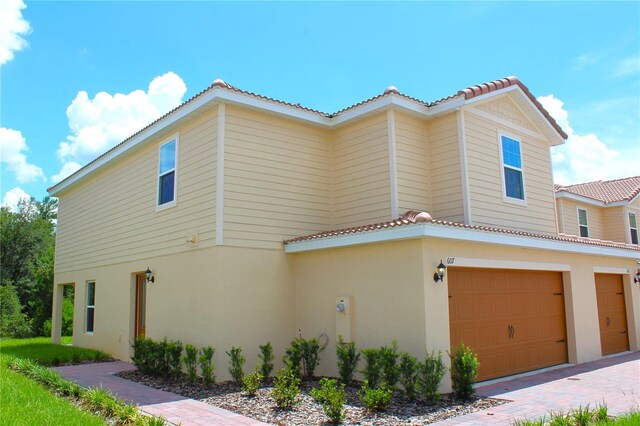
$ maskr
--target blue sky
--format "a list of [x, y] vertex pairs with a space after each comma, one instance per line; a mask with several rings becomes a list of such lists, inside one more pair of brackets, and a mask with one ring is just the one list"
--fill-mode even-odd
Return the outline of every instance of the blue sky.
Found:
[[555, 179], [559, 184], [640, 175], [640, 2], [512, 2], [344, 3], [234, 2], [72, 2], [2, 0], [0, 28], [0, 140], [2, 144], [0, 200], [8, 204], [26, 193], [39, 199], [46, 195], [46, 188], [159, 115], [203, 89], [219, 78], [243, 89], [325, 111], [332, 112], [382, 92], [388, 85], [395, 85], [401, 92], [430, 102], [471, 85], [516, 74], [560, 122], [571, 137], [565, 146], [552, 152]]

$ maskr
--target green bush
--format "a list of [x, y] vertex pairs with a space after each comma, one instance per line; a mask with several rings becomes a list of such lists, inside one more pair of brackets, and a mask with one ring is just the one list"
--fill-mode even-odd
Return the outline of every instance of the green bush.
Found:
[[437, 401], [440, 397], [438, 390], [443, 377], [447, 370], [442, 360], [441, 354], [439, 351], [437, 357], [435, 356], [433, 350], [432, 353], [427, 355], [424, 362], [419, 364], [418, 369], [417, 388], [421, 395], [430, 403]]
[[364, 357], [365, 365], [364, 369], [361, 372], [369, 385], [374, 388], [377, 387], [381, 380], [382, 376], [382, 366], [380, 358], [380, 351], [377, 349], [362, 349], [361, 352]]
[[233, 346], [231, 350], [226, 352], [230, 359], [229, 364], [228, 370], [231, 376], [238, 386], [242, 386], [243, 382], [244, 372], [243, 370], [246, 359], [241, 353], [241, 348]]
[[255, 371], [243, 377], [242, 382], [243, 380], [242, 389], [247, 395], [251, 396], [255, 396], [260, 385], [264, 377], [259, 371]]
[[286, 368], [283, 368], [275, 379], [274, 382], [274, 387], [271, 393], [271, 397], [275, 400], [277, 407], [288, 409], [301, 401], [298, 397], [299, 391], [299, 386], [301, 381], [296, 372]]
[[479, 365], [475, 352], [461, 341], [461, 344], [453, 350], [453, 354], [450, 355], [451, 359], [451, 372], [452, 386], [456, 397], [462, 400], [469, 400], [474, 394], [474, 390], [473, 385], [477, 376]]
[[185, 354], [182, 359], [184, 363], [187, 375], [187, 380], [191, 383], [195, 382], [197, 375], [197, 356], [198, 352], [196, 347], [188, 343], [185, 348]]
[[297, 377], [302, 377], [301, 364], [303, 356], [302, 343], [301, 344], [302, 338], [296, 338], [291, 341], [290, 347], [286, 349], [283, 359], [286, 368], [291, 371], [295, 373]]
[[344, 418], [344, 405], [347, 400], [347, 395], [344, 389], [346, 385], [343, 382], [339, 387], [336, 380], [337, 379], [322, 378], [320, 381], [320, 389], [313, 388], [310, 392], [311, 396], [319, 403], [321, 404], [325, 413], [333, 423], [340, 423]]
[[320, 346], [317, 338], [312, 338], [307, 340], [300, 338], [300, 344], [302, 352], [302, 358], [304, 370], [305, 377], [314, 377], [315, 370], [319, 363]]
[[0, 337], [4, 338], [13, 337], [19, 338], [28, 337], [32, 334], [26, 315], [22, 313], [22, 307], [15, 287], [9, 283], [0, 285]]
[[382, 379], [389, 387], [394, 388], [398, 381], [400, 373], [397, 363], [399, 355], [397, 349], [397, 343], [394, 339], [390, 347], [384, 346], [379, 349], [379, 360], [381, 367], [382, 375]]
[[180, 377], [182, 371], [181, 368], [181, 362], [182, 360], [181, 355], [183, 350], [183, 346], [181, 342], [177, 341], [172, 341], [167, 343], [166, 348], [166, 356], [168, 360], [169, 370], [169, 375], [176, 378]]
[[141, 373], [146, 374], [154, 374], [155, 370], [155, 366], [153, 354], [155, 347], [154, 343], [151, 338], [137, 337], [132, 343], [134, 353], [131, 360]]
[[378, 387], [370, 387], [368, 382], [365, 378], [362, 389], [358, 393], [358, 395], [367, 409], [371, 411], [384, 411], [390, 405], [393, 393], [393, 389], [389, 387], [384, 383]]
[[412, 400], [416, 400], [416, 386], [418, 370], [418, 363], [415, 357], [412, 356], [407, 353], [402, 353], [400, 357], [399, 369], [400, 373], [400, 381], [408, 398]]
[[201, 370], [204, 384], [206, 387], [210, 387], [215, 381], [215, 366], [212, 362], [212, 358], [215, 352], [214, 348], [210, 346], [200, 348], [200, 352], [199, 361]]
[[339, 337], [336, 345], [337, 361], [338, 371], [342, 383], [348, 385], [352, 382], [354, 373], [355, 373], [359, 359], [361, 355], [357, 350], [354, 342], [345, 343], [341, 335]]
[[274, 368], [273, 362], [274, 358], [272, 345], [269, 341], [264, 345], [259, 345], [260, 352], [259, 356], [260, 362], [259, 366], [261, 375], [262, 375], [264, 380], [267, 382]]

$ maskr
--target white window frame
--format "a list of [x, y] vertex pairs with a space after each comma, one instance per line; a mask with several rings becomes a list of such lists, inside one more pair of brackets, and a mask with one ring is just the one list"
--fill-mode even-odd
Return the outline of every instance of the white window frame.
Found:
[[[588, 213], [587, 209], [579, 207], [577, 207], [578, 230], [578, 236], [582, 238], [590, 238], [589, 225]], [[580, 211], [585, 211], [586, 225], [582, 225], [580, 222]], [[587, 237], [582, 236], [581, 230], [583, 227], [586, 228]]]
[[[156, 178], [157, 179], [156, 186], [156, 211], [160, 211], [169, 208], [174, 207], [177, 203], [178, 172], [179, 139], [178, 134], [174, 134], [158, 145], [158, 162]], [[165, 175], [172, 172], [174, 173], [174, 177], [173, 200], [163, 204], [159, 204], [160, 200], [160, 178]], [[175, 159], [174, 168], [161, 174], [160, 171], [161, 153], [162, 147], [172, 142], [175, 142]]]
[[[503, 198], [504, 202], [525, 206], [527, 205], [526, 200], [526, 189], [525, 174], [524, 170], [525, 168], [523, 150], [523, 144], [521, 138], [507, 132], [501, 131], [498, 134], [498, 143], [500, 163], [500, 172], [502, 184]], [[521, 172], [522, 179], [523, 199], [515, 198], [507, 196], [505, 171], [504, 171], [505, 167]], [[518, 142], [520, 151], [520, 157], [521, 167], [519, 168], [505, 164], [503, 150], [503, 137], [505, 137]]]
[[[84, 333], [88, 335], [93, 335], [95, 328], [95, 309], [96, 289], [95, 280], [90, 281], [86, 281], [85, 288], [86, 293], [85, 298], [85, 314], [84, 329]], [[88, 326], [89, 312], [90, 308], [93, 312], [93, 317], [92, 330], [90, 331], [88, 330]], [[89, 289], [90, 285], [93, 285], [93, 295], [94, 297], [93, 304], [89, 304]]]
[[[638, 232], [638, 216], [635, 212], [629, 211], [627, 213], [627, 217], [629, 233], [629, 243], [632, 244], [640, 244], [640, 235]], [[635, 230], [638, 241], [638, 243], [633, 243], [632, 236], [632, 230]], [[631, 226], [631, 217], [632, 215], [635, 219], [636, 223], [636, 227], [635, 228]]]

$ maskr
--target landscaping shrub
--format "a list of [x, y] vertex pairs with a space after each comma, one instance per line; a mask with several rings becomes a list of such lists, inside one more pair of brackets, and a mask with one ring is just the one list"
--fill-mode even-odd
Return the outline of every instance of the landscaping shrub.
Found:
[[307, 340], [300, 338], [300, 344], [302, 352], [302, 358], [304, 370], [305, 377], [314, 377], [315, 370], [319, 363], [320, 346], [317, 338], [312, 338]]
[[315, 388], [310, 391], [311, 396], [319, 403], [321, 404], [325, 413], [333, 423], [340, 423], [344, 418], [344, 405], [347, 400], [347, 395], [344, 389], [346, 385], [343, 383], [338, 386], [336, 379], [322, 378], [320, 381], [320, 388]]
[[298, 397], [299, 391], [299, 387], [301, 380], [296, 372], [287, 368], [283, 368], [274, 380], [274, 387], [271, 393], [271, 397], [275, 400], [276, 404], [279, 408], [283, 408], [287, 409], [292, 407], [301, 401]]
[[155, 375], [165, 377], [169, 377], [171, 373], [170, 367], [169, 354], [169, 349], [170, 345], [166, 337], [160, 342], [156, 342], [156, 349], [154, 353], [156, 357], [156, 367]]
[[302, 377], [301, 369], [301, 365], [303, 354], [302, 349], [301, 338], [296, 338], [291, 341], [290, 347], [286, 349], [283, 361], [287, 369], [295, 373], [297, 377]]
[[152, 374], [155, 367], [152, 354], [154, 347], [153, 340], [142, 337], [137, 337], [132, 343], [133, 351], [132, 362], [142, 374]]
[[354, 342], [345, 343], [341, 335], [339, 337], [336, 345], [337, 361], [338, 371], [342, 383], [348, 385], [352, 382], [354, 373], [355, 373], [359, 359], [361, 355], [357, 350]]
[[442, 379], [447, 370], [442, 360], [440, 351], [437, 358], [432, 350], [432, 353], [427, 355], [424, 362], [419, 364], [418, 368], [417, 387], [421, 395], [430, 403], [437, 401], [440, 397], [438, 390]]
[[274, 358], [272, 345], [269, 341], [264, 345], [259, 345], [260, 352], [259, 356], [260, 362], [259, 366], [261, 375], [263, 376], [263, 380], [268, 381], [274, 367], [273, 362]]
[[451, 370], [452, 386], [456, 397], [462, 400], [468, 400], [473, 396], [474, 392], [473, 385], [477, 376], [479, 365], [476, 354], [472, 349], [462, 343], [453, 350], [453, 354], [450, 355], [451, 359]]
[[377, 349], [362, 349], [361, 352], [364, 356], [365, 366], [361, 372], [364, 376], [364, 378], [370, 386], [374, 388], [378, 386], [382, 376], [382, 365], [380, 361], [380, 351]]
[[255, 371], [243, 377], [242, 382], [242, 389], [247, 395], [251, 396], [255, 396], [260, 385], [264, 377], [259, 371]]
[[390, 405], [393, 392], [393, 389], [389, 387], [383, 382], [379, 387], [370, 387], [368, 382], [365, 378], [362, 388], [358, 393], [358, 395], [367, 409], [371, 411], [383, 411]]
[[166, 355], [168, 359], [169, 373], [172, 377], [176, 378], [180, 377], [182, 371], [181, 369], [181, 365], [182, 360], [181, 356], [183, 349], [183, 344], [179, 341], [172, 341], [167, 343], [166, 350], [167, 348]]
[[4, 338], [13, 337], [27, 337], [32, 334], [27, 317], [22, 311], [22, 307], [15, 287], [11, 283], [3, 284], [0, 287], [0, 337]]
[[231, 350], [226, 352], [230, 359], [228, 371], [235, 382], [240, 386], [242, 386], [243, 382], [244, 373], [243, 369], [246, 359], [241, 353], [241, 348], [233, 346]]
[[400, 381], [408, 398], [412, 400], [416, 400], [416, 386], [418, 371], [418, 363], [415, 357], [412, 356], [407, 353], [402, 353], [400, 357], [399, 369], [400, 373]]
[[199, 361], [201, 370], [204, 384], [206, 387], [210, 387], [215, 381], [215, 366], [212, 362], [212, 358], [215, 352], [214, 348], [210, 346], [200, 348], [200, 352]]
[[397, 362], [399, 355], [397, 351], [397, 343], [394, 339], [390, 347], [384, 346], [379, 349], [379, 359], [382, 375], [382, 381], [392, 388], [396, 385], [399, 379], [399, 369]]
[[188, 343], [185, 348], [185, 354], [182, 358], [184, 363], [187, 375], [187, 380], [191, 383], [195, 382], [197, 375], [197, 356], [198, 352], [196, 347]]

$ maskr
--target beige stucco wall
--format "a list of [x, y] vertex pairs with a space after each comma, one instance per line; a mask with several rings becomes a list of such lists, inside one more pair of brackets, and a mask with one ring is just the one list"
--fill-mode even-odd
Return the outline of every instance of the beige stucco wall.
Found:
[[[154, 139], [136, 151], [110, 166], [88, 178], [73, 188], [59, 195], [55, 271], [59, 273], [101, 266], [118, 264], [160, 255], [180, 253], [186, 251], [185, 241], [190, 235], [198, 234], [200, 247], [215, 245], [215, 197], [217, 129], [217, 111], [213, 110], [174, 131]], [[158, 176], [159, 145], [178, 135], [177, 204], [173, 207], [156, 212]]]
[[[552, 235], [557, 232], [552, 171], [549, 150], [549, 144], [530, 122], [526, 127], [523, 122], [528, 121], [522, 112], [519, 119], [513, 117], [520, 109], [505, 95], [499, 99], [489, 102], [491, 108], [487, 111], [480, 109], [483, 105], [464, 109], [464, 120], [469, 188], [469, 203], [473, 225], [492, 226], [529, 232]], [[520, 141], [524, 180], [525, 204], [513, 202], [504, 198], [501, 170], [500, 133]], [[499, 117], [493, 110], [504, 111]]]
[[[57, 274], [56, 284], [75, 283], [74, 345], [101, 349], [120, 359], [128, 360], [131, 353], [129, 344], [134, 332], [134, 275], [143, 271], [149, 266], [154, 273], [155, 282], [147, 286], [146, 335], [154, 339], [173, 339], [198, 346], [211, 345], [216, 348], [214, 359], [217, 368], [216, 373], [219, 380], [228, 379], [226, 351], [233, 346], [241, 346], [247, 359], [246, 368], [249, 372], [258, 362], [259, 345], [271, 340], [276, 352], [276, 365], [281, 365], [280, 360], [286, 346], [295, 335], [294, 314], [295, 290], [289, 263], [283, 250], [266, 250], [224, 247], [214, 247], [113, 265]], [[94, 335], [84, 333], [86, 284], [90, 280], [95, 280], [96, 285]]]
[[[625, 291], [631, 350], [638, 350], [640, 338], [640, 289], [630, 285], [627, 271], [634, 271], [635, 260], [475, 243], [432, 238], [399, 241], [312, 251], [292, 255], [296, 285], [296, 324], [308, 337], [326, 333], [329, 337], [329, 345], [322, 358], [318, 374], [337, 375], [335, 353], [336, 327], [342, 319], [335, 309], [335, 299], [340, 296], [352, 296], [351, 336], [359, 348], [385, 346], [395, 339], [400, 349], [419, 357], [424, 357], [425, 350], [446, 353], [450, 347], [447, 283], [433, 283], [434, 268], [443, 259], [450, 259], [449, 268], [464, 266], [515, 269], [564, 270], [565, 305], [568, 341], [568, 355], [570, 363], [584, 362], [600, 358], [601, 353], [594, 274], [594, 268], [614, 268], [616, 273], [625, 272]], [[443, 383], [443, 390], [450, 390], [450, 382], [448, 377]]]

